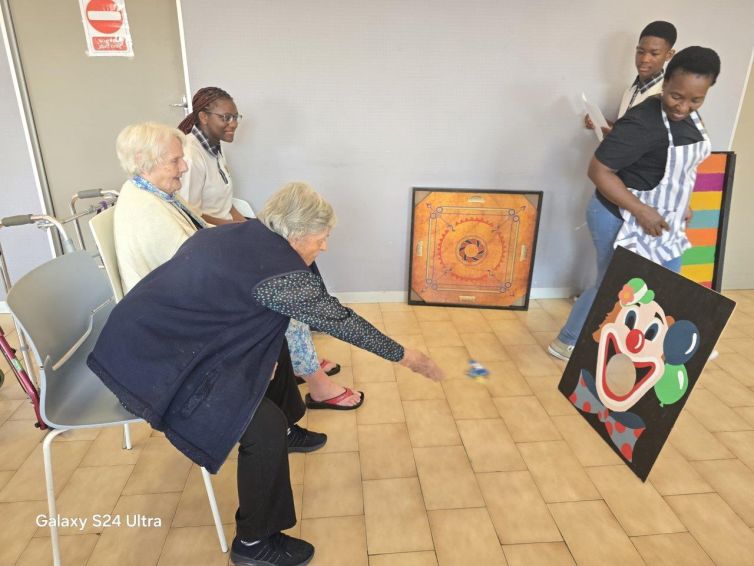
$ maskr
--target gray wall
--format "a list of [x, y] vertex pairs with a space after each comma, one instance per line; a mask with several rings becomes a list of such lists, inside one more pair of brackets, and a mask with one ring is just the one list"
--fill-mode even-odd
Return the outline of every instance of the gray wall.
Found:
[[678, 48], [697, 43], [717, 49], [724, 65], [720, 81], [710, 92], [702, 113], [716, 148], [727, 150], [751, 50], [754, 3], [748, 0], [721, 3], [697, 0], [610, 2], [595, 0], [517, 2], [486, 0], [224, 0], [213, 2], [182, 0], [191, 87], [220, 85], [234, 96], [245, 119], [228, 154], [240, 195], [259, 207], [275, 189], [288, 180], [308, 180], [333, 203], [340, 218], [328, 252], [319, 262], [336, 292], [406, 290], [411, 186], [423, 186], [545, 190], [544, 204], [533, 284], [540, 289], [581, 287], [588, 276], [594, 259], [584, 220], [584, 206], [592, 190], [584, 171], [597, 142], [583, 127], [579, 98], [582, 89], [610, 115], [616, 112], [621, 92], [634, 77], [633, 52], [640, 29], [652, 19], [671, 19], [680, 30]]
[[[3, 126], [0, 140], [0, 217], [26, 213], [42, 213], [42, 208], [34, 181], [31, 161], [24, 137], [22, 124], [14, 92], [7, 55], [4, 45], [0, 41], [0, 122]], [[0, 241], [13, 282], [26, 272], [52, 257], [50, 248], [45, 233], [31, 226], [0, 229]], [[4, 298], [4, 292], [0, 284], [0, 298]]]
[[727, 289], [749, 289], [754, 287], [754, 262], [752, 262], [752, 247], [754, 247], [754, 235], [751, 224], [751, 217], [754, 210], [754, 141], [754, 76], [750, 75], [734, 137], [732, 149], [737, 153], [737, 159], [727, 236], [723, 278], [723, 287]]
[[[213, 2], [183, 0], [191, 86], [218, 84], [231, 92], [247, 117], [228, 153], [241, 195], [259, 206], [285, 180], [310, 180], [336, 206], [340, 221], [321, 263], [335, 291], [405, 291], [411, 186], [431, 186], [545, 190], [545, 198], [534, 279], [535, 288], [580, 288], [592, 269], [592, 252], [582, 213], [591, 190], [583, 170], [596, 142], [582, 127], [578, 94], [583, 90], [609, 113], [616, 112], [620, 92], [633, 75], [632, 55], [637, 33], [651, 18], [674, 20], [680, 31], [678, 48], [694, 43], [716, 47], [723, 60], [723, 72], [702, 111], [716, 149], [727, 149], [751, 51], [754, 3], [745, 0], [721, 3], [669, 0], [658, 11], [656, 2], [635, 0], [616, 17], [615, 4], [590, 0], [563, 3], [442, 0], [286, 0], [228, 0]], [[41, 211], [12, 88], [6, 53], [0, 44], [0, 113], [1, 215]], [[45, 236], [33, 227], [1, 229], [0, 236], [14, 279], [51, 256]], [[744, 248], [745, 230], [732, 230], [728, 246]], [[754, 287], [751, 273], [735, 285]], [[734, 195], [745, 190], [738, 182]]]

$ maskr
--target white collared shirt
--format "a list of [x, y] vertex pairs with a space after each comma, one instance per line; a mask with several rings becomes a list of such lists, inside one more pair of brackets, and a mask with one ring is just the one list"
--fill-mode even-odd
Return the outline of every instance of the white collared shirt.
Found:
[[[233, 192], [232, 178], [229, 172], [227, 163], [222, 153], [215, 157], [205, 150], [198, 139], [192, 134], [186, 135], [185, 156], [189, 169], [182, 177], [182, 186], [179, 193], [189, 204], [193, 209], [199, 211], [202, 215], [206, 215], [229, 220], [233, 219], [230, 212], [232, 206]], [[218, 170], [218, 166], [224, 171], [227, 183]]]
[[648, 98], [662, 92], [662, 85], [664, 78], [664, 70], [648, 81], [646, 85], [640, 86], [638, 76], [634, 81], [625, 91], [622, 98], [617, 118], [620, 119], [626, 112], [630, 108], [639, 104]]

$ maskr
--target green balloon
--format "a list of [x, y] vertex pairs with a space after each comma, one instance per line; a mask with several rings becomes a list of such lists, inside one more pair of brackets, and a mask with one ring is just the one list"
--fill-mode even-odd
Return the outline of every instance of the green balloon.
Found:
[[672, 404], [678, 401], [685, 393], [688, 387], [688, 376], [684, 365], [680, 365], [666, 364], [663, 375], [654, 387], [655, 392], [660, 402], [661, 406]]

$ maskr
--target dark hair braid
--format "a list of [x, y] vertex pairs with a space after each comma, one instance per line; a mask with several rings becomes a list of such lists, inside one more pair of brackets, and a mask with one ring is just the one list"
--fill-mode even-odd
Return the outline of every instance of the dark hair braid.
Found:
[[233, 100], [231, 96], [225, 91], [217, 87], [205, 87], [198, 90], [192, 98], [192, 105], [193, 111], [186, 116], [182, 122], [178, 125], [178, 129], [186, 134], [190, 133], [194, 125], [198, 124], [198, 116], [199, 112], [206, 109], [213, 103], [219, 100]]

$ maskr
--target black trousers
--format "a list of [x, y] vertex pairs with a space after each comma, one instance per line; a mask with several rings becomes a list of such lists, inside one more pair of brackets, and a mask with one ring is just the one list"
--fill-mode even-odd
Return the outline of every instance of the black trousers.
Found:
[[289, 427], [302, 418], [306, 410], [305, 404], [301, 396], [293, 369], [287, 342], [285, 339], [278, 360], [278, 364], [273, 378], [270, 383], [266, 392], [265, 396], [282, 410], [286, 417]]
[[236, 513], [237, 536], [244, 541], [255, 541], [296, 525], [295, 509], [290, 481], [288, 458], [287, 428], [299, 420], [305, 412], [305, 405], [296, 384], [287, 344], [284, 340], [275, 375], [251, 422], [240, 439], [237, 478], [239, 507]]

